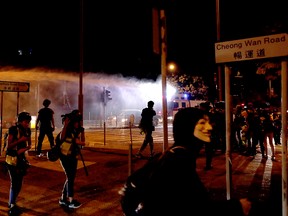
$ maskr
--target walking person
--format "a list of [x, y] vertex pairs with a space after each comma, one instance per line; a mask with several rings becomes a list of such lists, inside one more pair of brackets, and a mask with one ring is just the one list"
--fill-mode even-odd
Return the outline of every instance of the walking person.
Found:
[[31, 117], [29, 113], [25, 112], [21, 112], [18, 116], [17, 122], [16, 126], [12, 126], [9, 128], [8, 143], [5, 162], [7, 166], [8, 171], [10, 178], [10, 185], [9, 200], [8, 205], [9, 209], [8, 214], [11, 215], [17, 215], [21, 212], [16, 203], [17, 198], [21, 190], [24, 176], [26, 175], [29, 164], [25, 156], [25, 152], [31, 149], [31, 130], [29, 126], [30, 125]]
[[62, 143], [60, 147], [61, 150], [60, 161], [61, 164], [66, 176], [66, 179], [63, 188], [61, 197], [58, 204], [66, 206], [72, 209], [81, 207], [81, 203], [74, 199], [74, 182], [76, 177], [77, 167], [78, 160], [77, 157], [81, 148], [85, 145], [85, 137], [84, 128], [81, 126], [82, 116], [79, 110], [73, 110], [71, 113], [64, 115], [63, 120], [62, 119], [64, 125], [62, 130], [60, 133], [60, 142]]
[[[55, 130], [54, 115], [54, 111], [50, 108], [49, 107], [51, 103], [52, 102], [48, 99], [45, 99], [43, 102], [43, 106], [45, 106], [38, 111], [38, 115], [36, 121], [36, 126], [37, 130], [39, 128], [39, 132], [37, 148], [37, 152], [36, 156], [39, 157], [43, 157], [44, 155], [42, 152], [42, 145], [45, 135], [47, 135], [50, 145], [51, 149], [54, 145], [54, 140], [53, 131]], [[37, 125], [40, 124], [40, 127]]]
[[138, 152], [136, 155], [136, 157], [141, 157], [143, 156], [142, 153], [145, 149], [148, 144], [149, 144], [150, 150], [150, 157], [153, 157], [154, 153], [154, 145], [153, 140], [152, 133], [155, 129], [153, 122], [153, 118], [156, 114], [155, 110], [153, 109], [154, 105], [154, 103], [153, 101], [149, 101], [148, 100], [147, 107], [142, 110], [141, 117], [141, 121], [139, 126], [143, 132], [144, 132], [145, 136], [143, 143]]
[[205, 186], [202, 182], [197, 172], [197, 158], [202, 147], [211, 142], [211, 134], [212, 126], [209, 119], [209, 114], [202, 110], [190, 107], [179, 110], [174, 117], [173, 128], [174, 143], [161, 157], [154, 171], [149, 178], [149, 185], [145, 189], [145, 195], [143, 203], [143, 209], [144, 215], [150, 216], [169, 215], [195, 215], [208, 216], [212, 215], [231, 216], [241, 216], [249, 214], [251, 207], [251, 202], [246, 198], [239, 199], [233, 198], [229, 200], [222, 200], [216, 201], [209, 197], [209, 193]]

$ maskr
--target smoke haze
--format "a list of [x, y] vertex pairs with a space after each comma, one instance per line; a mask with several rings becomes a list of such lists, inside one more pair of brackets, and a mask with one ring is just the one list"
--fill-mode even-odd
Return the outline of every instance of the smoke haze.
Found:
[[[101, 73], [93, 73], [85, 72], [83, 75], [83, 114], [84, 120], [96, 120], [103, 119], [103, 114], [104, 106], [101, 97], [103, 89], [109, 90], [112, 98], [105, 107], [106, 116], [118, 114], [123, 109], [142, 109], [147, 106], [147, 102], [152, 99], [155, 103], [155, 111], [162, 112], [162, 95], [161, 76], [157, 81], [145, 80], [141, 80], [134, 78], [126, 78], [121, 75], [109, 75]], [[44, 68], [22, 69], [10, 67], [0, 68], [0, 81], [23, 82], [30, 82], [30, 92], [20, 92], [19, 97], [19, 112], [26, 111], [36, 116], [39, 109], [43, 107], [42, 103], [45, 98], [51, 99], [51, 103], [50, 107], [55, 111], [55, 121], [61, 122], [61, 115], [69, 112], [74, 109], [78, 109], [79, 85], [79, 73], [56, 70], [52, 70]], [[3, 92], [3, 120], [17, 116], [17, 92]]]

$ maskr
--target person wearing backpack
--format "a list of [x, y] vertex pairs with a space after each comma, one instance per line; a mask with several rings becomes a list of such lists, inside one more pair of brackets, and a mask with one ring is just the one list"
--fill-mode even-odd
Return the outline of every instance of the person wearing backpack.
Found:
[[239, 199], [233, 199], [220, 201], [212, 200], [205, 186], [198, 175], [196, 168], [197, 158], [202, 147], [206, 144], [210, 144], [211, 140], [211, 136], [212, 126], [209, 119], [209, 114], [202, 110], [190, 107], [179, 110], [175, 116], [173, 124], [173, 128], [174, 144], [164, 153], [150, 177], [148, 185], [145, 189], [145, 193], [143, 201], [143, 207], [142, 211], [144, 216], [175, 215], [194, 215], [209, 216], [213, 215], [230, 216], [239, 216], [248, 215], [252, 204], [247, 198]]
[[66, 206], [71, 209], [75, 209], [80, 207], [81, 203], [74, 199], [74, 182], [76, 177], [78, 160], [77, 157], [81, 148], [85, 145], [85, 137], [84, 128], [81, 126], [82, 116], [79, 110], [73, 110], [71, 113], [64, 115], [62, 120], [63, 126], [60, 136], [61, 143], [60, 148], [61, 153], [60, 154], [60, 162], [66, 176], [66, 179], [62, 190], [62, 194], [59, 200], [59, 205]]
[[16, 126], [12, 126], [9, 128], [8, 143], [5, 162], [9, 173], [10, 179], [10, 188], [8, 206], [9, 207], [8, 214], [11, 215], [16, 215], [20, 213], [20, 210], [16, 204], [16, 201], [22, 187], [23, 179], [26, 174], [29, 163], [25, 156], [25, 152], [31, 149], [31, 131], [30, 127], [31, 115], [27, 112], [21, 112], [18, 116], [17, 122]]

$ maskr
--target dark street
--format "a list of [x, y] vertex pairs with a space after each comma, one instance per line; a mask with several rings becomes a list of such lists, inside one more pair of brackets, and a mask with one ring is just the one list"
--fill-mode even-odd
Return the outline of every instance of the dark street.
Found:
[[[127, 151], [122, 145], [122, 150], [116, 147], [120, 147], [109, 142], [105, 145], [94, 145], [93, 140], [81, 151], [88, 171], [87, 177], [83, 168], [83, 164], [80, 159], [75, 184], [75, 198], [84, 204], [78, 209], [72, 211], [68, 209], [60, 207], [58, 203], [65, 177], [59, 161], [55, 162], [51, 162], [44, 158], [40, 159], [35, 157], [35, 150], [30, 150], [28, 158], [32, 166], [29, 168], [29, 172], [24, 179], [24, 183], [17, 202], [23, 212], [23, 216], [28, 215], [32, 216], [59, 215], [73, 215], [118, 216], [122, 215], [119, 199], [118, 191], [122, 186], [128, 174], [128, 151], [129, 141], [127, 144]], [[231, 198], [249, 197], [254, 203], [253, 209], [250, 215], [271, 215], [278, 216], [282, 215], [281, 210], [281, 146], [276, 145], [276, 162], [269, 159], [262, 159], [260, 152], [254, 158], [245, 156], [235, 152], [232, 155], [232, 175]], [[225, 155], [220, 152], [216, 151], [212, 162], [213, 168], [207, 171], [204, 170], [205, 162], [205, 152], [203, 150], [199, 159], [197, 168], [200, 176], [207, 187], [213, 199], [226, 199], [226, 173], [225, 168], [226, 164]], [[1, 156], [1, 169], [0, 176], [1, 180], [0, 191], [0, 215], [7, 215], [7, 208], [9, 185], [9, 177], [3, 166], [4, 156]], [[132, 159], [132, 170], [134, 170], [148, 160], [145, 159]], [[155, 145], [155, 150], [158, 152], [162, 151], [162, 143], [158, 141]], [[138, 149], [139, 143], [132, 147], [135, 154]], [[44, 143], [44, 148], [48, 149], [48, 144]]]

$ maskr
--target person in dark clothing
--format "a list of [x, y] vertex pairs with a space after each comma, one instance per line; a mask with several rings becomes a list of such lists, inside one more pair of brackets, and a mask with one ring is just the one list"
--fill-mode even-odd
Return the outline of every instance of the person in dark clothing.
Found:
[[271, 154], [271, 160], [274, 161], [276, 160], [275, 155], [275, 147], [273, 143], [273, 138], [274, 134], [273, 134], [275, 129], [273, 123], [273, 119], [268, 111], [266, 111], [263, 123], [264, 127], [264, 146], [266, 154], [266, 158], [268, 158], [268, 155], [267, 140], [270, 146]]
[[265, 155], [264, 142], [264, 134], [263, 115], [263, 110], [258, 108], [254, 114], [253, 121], [254, 129], [252, 135], [252, 156], [254, 159], [257, 153], [256, 148], [258, 144], [259, 144], [262, 156], [262, 158], [266, 159]]
[[[253, 145], [252, 140], [253, 134], [255, 130], [256, 124], [255, 120], [254, 119], [254, 110], [250, 109], [245, 109], [241, 112], [242, 118], [243, 116], [241, 123], [242, 131], [242, 139], [245, 144], [243, 145], [245, 145], [247, 149], [244, 153], [247, 156], [255, 156], [256, 152], [256, 148], [255, 143]], [[245, 138], [243, 138], [244, 135]]]
[[[214, 132], [212, 128], [211, 135], [211, 143], [207, 144], [205, 144], [205, 148], [206, 162], [205, 168], [204, 168], [206, 171], [212, 169], [212, 161], [215, 150], [215, 144], [216, 140], [214, 140], [215, 135], [214, 137], [215, 130]], [[201, 104], [200, 102], [199, 108], [208, 113], [209, 113], [210, 121], [213, 127], [216, 123], [213, 117], [214, 117], [214, 113], [210, 112], [210, 110], [212, 107], [210, 106], [210, 102], [202, 102]]]
[[142, 153], [145, 149], [148, 144], [149, 144], [150, 150], [150, 157], [153, 157], [154, 153], [154, 145], [153, 140], [152, 133], [155, 129], [154, 125], [153, 124], [153, 118], [156, 114], [155, 110], [153, 109], [154, 103], [153, 101], [149, 101], [147, 104], [147, 107], [142, 110], [141, 117], [142, 115], [141, 121], [139, 126], [143, 132], [144, 132], [145, 136], [143, 143], [138, 152], [136, 155], [136, 157], [142, 157]]
[[209, 197], [209, 193], [199, 177], [196, 168], [196, 160], [203, 145], [207, 144], [211, 142], [211, 134], [212, 126], [209, 119], [209, 114], [202, 110], [190, 107], [179, 110], [174, 117], [173, 128], [174, 144], [165, 152], [150, 178], [149, 183], [143, 204], [143, 211], [145, 216], [150, 216], [169, 215], [173, 216], [184, 215], [194, 215], [209, 216], [213, 215], [230, 216], [239, 216], [248, 215], [252, 205], [250, 201], [246, 198], [239, 199], [221, 200], [216, 201]]
[[48, 106], [52, 103], [51, 102], [49, 99], [45, 99], [43, 102], [43, 106], [45, 106], [38, 111], [38, 115], [36, 121], [36, 126], [38, 129], [38, 124], [40, 124], [39, 131], [38, 141], [37, 150], [37, 157], [41, 157], [45, 155], [42, 152], [42, 145], [45, 135], [47, 135], [50, 145], [51, 149], [54, 145], [54, 140], [53, 131], [55, 130], [54, 117], [54, 111]]
[[79, 110], [73, 110], [72, 112], [63, 116], [63, 123], [64, 125], [60, 134], [60, 139], [61, 143], [62, 143], [60, 147], [61, 151], [60, 158], [60, 162], [65, 173], [66, 179], [63, 188], [61, 197], [59, 201], [60, 205], [66, 206], [71, 209], [79, 208], [82, 204], [75, 199], [74, 198], [74, 182], [76, 177], [77, 169], [77, 164], [78, 160], [77, 157], [81, 148], [85, 145], [85, 137], [84, 128], [81, 126], [82, 116]]
[[242, 106], [241, 105], [237, 105], [236, 108], [234, 115], [233, 121], [232, 124], [231, 132], [232, 142], [234, 145], [235, 150], [241, 152], [245, 149], [244, 148], [243, 142], [241, 136], [241, 122], [243, 117], [241, 115], [242, 110]]
[[274, 131], [274, 141], [275, 145], [281, 145], [281, 135], [282, 125], [280, 112], [278, 112], [273, 115]]
[[16, 203], [17, 198], [21, 190], [24, 177], [26, 174], [26, 169], [29, 164], [25, 156], [25, 152], [31, 149], [31, 130], [29, 126], [31, 119], [30, 113], [25, 112], [21, 112], [18, 116], [18, 118], [16, 126], [12, 126], [9, 128], [8, 143], [5, 163], [7, 167], [9, 174], [11, 183], [10, 186], [9, 200], [8, 205], [9, 209], [8, 214], [11, 215], [17, 215], [21, 213]]

